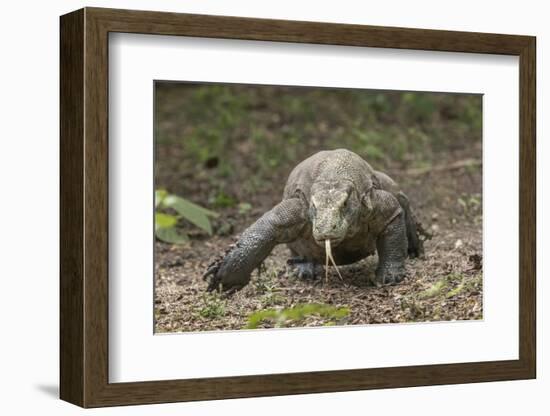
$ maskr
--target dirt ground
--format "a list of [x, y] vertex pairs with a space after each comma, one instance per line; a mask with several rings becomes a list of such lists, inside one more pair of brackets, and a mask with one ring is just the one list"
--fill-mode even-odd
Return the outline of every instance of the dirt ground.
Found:
[[[251, 193], [230, 175], [219, 180], [227, 185], [223, 191], [238, 201], [246, 200], [245, 210], [241, 203], [218, 205], [219, 217], [213, 220], [214, 235], [210, 236], [202, 230], [183, 224], [181, 228], [189, 234], [190, 242], [184, 245], [173, 245], [157, 241], [155, 248], [155, 331], [162, 332], [204, 331], [250, 328], [252, 319], [256, 328], [364, 324], [481, 319], [483, 315], [482, 266], [482, 252], [481, 141], [430, 157], [430, 163], [376, 163], [371, 161], [373, 167], [384, 170], [398, 182], [411, 201], [414, 212], [432, 239], [425, 241], [425, 258], [407, 260], [407, 278], [398, 285], [377, 287], [371, 283], [377, 260], [376, 256], [339, 269], [345, 280], [341, 280], [331, 267], [327, 283], [322, 276], [314, 281], [299, 279], [287, 263], [289, 252], [285, 246], [278, 246], [266, 260], [262, 269], [254, 272], [251, 282], [242, 290], [232, 295], [207, 294], [202, 275], [211, 261], [228, 247], [243, 230], [279, 200], [289, 171], [290, 162], [270, 171]], [[209, 182], [200, 178], [211, 173], [189, 173], [189, 169], [173, 173], [176, 162], [159, 165], [157, 161], [157, 183], [160, 176], [162, 185], [212, 209], [212, 198], [207, 199]], [[280, 313], [305, 304], [319, 304], [335, 308], [343, 313], [310, 313], [298, 316]], [[177, 159], [181, 151], [166, 139], [167, 146], [157, 148], [157, 157]], [[169, 114], [159, 124], [167, 133], [174, 127]], [[175, 189], [179, 183], [184, 183], [180, 189]], [[166, 95], [175, 93], [167, 90]]]
[[[209, 239], [199, 235], [187, 246], [175, 246], [157, 242], [156, 247], [155, 315], [157, 332], [175, 332], [246, 328], [250, 314], [267, 308], [282, 309], [306, 303], [317, 303], [349, 308], [349, 315], [335, 320], [331, 317], [312, 315], [300, 320], [282, 323], [285, 326], [309, 326], [482, 319], [482, 277], [481, 199], [466, 201], [466, 206], [456, 203], [456, 190], [461, 189], [463, 194], [471, 196], [470, 189], [479, 189], [479, 175], [466, 174], [462, 168], [438, 173], [421, 175], [407, 189], [420, 220], [432, 235], [431, 240], [425, 241], [425, 258], [407, 261], [408, 277], [400, 284], [393, 286], [375, 287], [370, 282], [376, 267], [376, 256], [340, 269], [345, 281], [341, 281], [331, 267], [327, 285], [322, 277], [315, 281], [300, 280], [294, 275], [292, 267], [286, 264], [290, 253], [285, 246], [278, 246], [265, 262], [265, 269], [253, 275], [251, 283], [241, 291], [229, 297], [205, 294], [206, 283], [202, 279], [202, 275], [211, 259], [235, 240], [233, 236], [215, 236]], [[227, 217], [238, 233], [262, 213], [255, 210], [247, 216]], [[260, 327], [271, 327], [282, 324], [268, 319], [261, 323]], [[425, 197], [426, 189], [430, 189], [431, 198]]]

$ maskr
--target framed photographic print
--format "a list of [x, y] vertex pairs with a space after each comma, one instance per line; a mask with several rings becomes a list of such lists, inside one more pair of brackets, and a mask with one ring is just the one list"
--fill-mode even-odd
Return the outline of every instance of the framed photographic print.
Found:
[[91, 8], [61, 16], [61, 383], [60, 398], [84, 407], [155, 403], [523, 379], [536, 376], [535, 291], [535, 37]]

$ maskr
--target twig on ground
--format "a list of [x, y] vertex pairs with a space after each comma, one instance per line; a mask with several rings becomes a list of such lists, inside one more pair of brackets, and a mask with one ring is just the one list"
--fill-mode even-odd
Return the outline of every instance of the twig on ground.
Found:
[[461, 160], [450, 164], [432, 167], [433, 166], [427, 167], [415, 168], [409, 169], [404, 172], [407, 175], [418, 176], [430, 173], [436, 172], [440, 172], [454, 170], [462, 168], [474, 167], [481, 166], [482, 161], [477, 159], [473, 159], [469, 159]]

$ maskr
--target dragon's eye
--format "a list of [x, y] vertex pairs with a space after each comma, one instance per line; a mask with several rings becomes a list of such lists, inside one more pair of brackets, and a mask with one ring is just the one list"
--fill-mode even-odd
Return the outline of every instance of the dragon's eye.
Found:
[[344, 207], [347, 207], [349, 205], [350, 199], [350, 194], [347, 194], [346, 198], [344, 202]]

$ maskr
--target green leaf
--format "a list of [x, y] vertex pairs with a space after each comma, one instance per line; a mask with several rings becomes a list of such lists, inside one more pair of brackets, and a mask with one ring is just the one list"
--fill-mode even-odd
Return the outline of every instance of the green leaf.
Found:
[[168, 193], [166, 190], [162, 189], [157, 189], [159, 190], [155, 190], [155, 208], [158, 208], [166, 197], [167, 195], [168, 197]]
[[173, 226], [169, 228], [160, 228], [156, 229], [155, 234], [158, 239], [165, 242], [173, 244], [183, 244], [188, 242], [189, 240], [188, 236], [184, 234], [180, 234]]
[[249, 315], [247, 329], [256, 329], [262, 321], [267, 320], [275, 321], [275, 326], [285, 326], [287, 322], [296, 322], [308, 317], [308, 316], [315, 315], [332, 320], [337, 320], [342, 319], [348, 316], [350, 312], [349, 307], [336, 307], [326, 304], [308, 303], [310, 304], [299, 304], [293, 307], [282, 309], [267, 309], [255, 312]]
[[212, 229], [210, 221], [208, 217], [217, 217], [219, 214], [204, 208], [185, 199], [174, 195], [168, 195], [163, 201], [164, 207], [173, 208], [180, 215], [192, 223], [212, 235]]
[[155, 213], [155, 230], [172, 228], [176, 225], [177, 221], [177, 217], [176, 216], [163, 213], [157, 213], [159, 212]]
[[239, 214], [245, 214], [249, 211], [251, 210], [252, 206], [250, 203], [245, 202], [241, 202], [238, 206]]
[[202, 207], [184, 198], [171, 194], [167, 195], [163, 202], [166, 207], [170, 207], [174, 209], [179, 212], [178, 208], [179, 209], [187, 210], [188, 209], [195, 209], [202, 212], [206, 215], [213, 217], [217, 217], [220, 215], [215, 212]]

